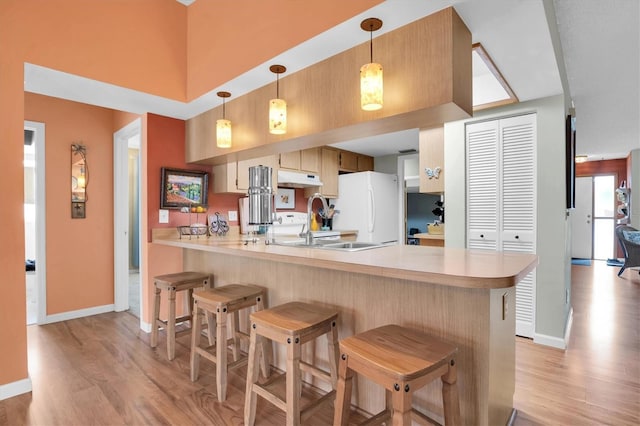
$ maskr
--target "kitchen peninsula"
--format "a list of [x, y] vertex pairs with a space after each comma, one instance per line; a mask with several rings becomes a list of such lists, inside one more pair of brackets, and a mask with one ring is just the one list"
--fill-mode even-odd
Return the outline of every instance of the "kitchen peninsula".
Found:
[[[458, 346], [458, 382], [463, 424], [488, 425], [507, 423], [512, 410], [515, 384], [515, 284], [537, 265], [536, 255], [477, 251], [461, 249], [402, 245], [388, 246], [356, 252], [343, 252], [321, 249], [267, 245], [262, 242], [244, 244], [239, 236], [180, 239], [172, 228], [153, 231], [153, 243], [182, 248], [185, 269], [212, 273], [215, 286], [233, 283], [252, 283], [268, 288], [268, 307], [295, 300], [324, 304], [339, 310], [339, 338], [343, 338], [385, 324], [394, 323], [423, 330]], [[384, 405], [384, 391], [358, 378], [355, 387], [355, 405], [371, 414]], [[437, 381], [417, 392], [414, 398], [415, 407], [442, 422], [440, 389]], [[303, 358], [314, 357], [313, 363], [326, 366], [326, 351], [320, 350], [315, 353], [303, 353]], [[283, 368], [283, 354], [277, 353], [273, 363], [278, 367]]]

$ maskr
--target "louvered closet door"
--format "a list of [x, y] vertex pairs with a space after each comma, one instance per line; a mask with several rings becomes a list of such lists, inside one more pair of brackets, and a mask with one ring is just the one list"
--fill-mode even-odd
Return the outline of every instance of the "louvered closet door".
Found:
[[[535, 253], [536, 171], [535, 143], [536, 139], [536, 116], [532, 114], [500, 120], [501, 170], [501, 180], [502, 196], [500, 244], [503, 251], [530, 253]], [[535, 271], [526, 276], [516, 287], [516, 335], [528, 337], [533, 337], [535, 330]]]
[[[531, 114], [486, 122], [469, 124], [466, 128], [467, 150], [467, 247], [471, 249], [485, 249], [529, 253], [535, 253], [536, 171], [535, 149], [536, 145], [536, 114]], [[535, 271], [525, 277], [516, 287], [516, 334], [532, 338], [535, 331]]]
[[497, 121], [469, 124], [466, 128], [467, 152], [467, 248], [472, 249], [483, 249], [498, 250], [498, 211], [499, 181], [498, 177], [499, 167], [498, 143], [499, 129]]

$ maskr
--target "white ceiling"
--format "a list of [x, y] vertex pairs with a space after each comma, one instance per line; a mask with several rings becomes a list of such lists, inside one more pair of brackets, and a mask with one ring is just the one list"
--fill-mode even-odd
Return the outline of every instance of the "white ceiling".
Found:
[[[524, 101], [562, 93], [562, 86], [543, 3], [555, 5], [557, 23], [551, 23], [552, 31], [559, 33], [571, 96], [576, 110], [578, 154], [588, 154], [593, 159], [625, 157], [631, 149], [640, 148], [640, 33], [640, 9], [638, 0], [387, 0], [379, 5], [256, 67], [189, 103], [175, 101], [25, 63], [25, 91], [43, 94], [135, 113], [149, 112], [182, 119], [187, 119], [218, 105], [220, 101], [215, 94], [219, 90], [227, 90], [239, 96], [271, 82], [273, 77], [267, 66], [273, 63], [286, 63], [289, 74], [363, 42], [360, 20], [374, 15], [384, 21], [384, 27], [375, 34], [380, 35], [453, 4], [472, 33], [473, 42], [481, 42], [520, 100]], [[409, 131], [339, 144], [344, 148], [377, 156], [391, 154], [403, 149], [417, 149], [417, 131]], [[186, 5], [190, 0], [179, 0]]]

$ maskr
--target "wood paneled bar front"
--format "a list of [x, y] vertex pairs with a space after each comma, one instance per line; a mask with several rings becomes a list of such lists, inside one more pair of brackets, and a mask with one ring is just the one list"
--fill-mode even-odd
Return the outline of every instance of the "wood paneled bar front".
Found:
[[[237, 235], [186, 240], [164, 230], [155, 230], [153, 243], [182, 249], [185, 270], [198, 270], [212, 274], [215, 286], [233, 283], [252, 283], [268, 288], [267, 305], [272, 306], [295, 300], [322, 304], [339, 310], [339, 337], [343, 338], [386, 324], [394, 323], [424, 331], [459, 347], [458, 366], [458, 380], [463, 424], [485, 425], [506, 424], [512, 412], [515, 383], [515, 285], [538, 264], [536, 255], [400, 245], [347, 253], [320, 249], [266, 245], [262, 241], [245, 245]], [[365, 412], [374, 413], [384, 406], [384, 391], [359, 377], [354, 385], [354, 404]], [[417, 409], [442, 422], [441, 392], [437, 381], [415, 393], [414, 404]], [[326, 350], [312, 350], [303, 354], [303, 359], [316, 365], [327, 365]], [[284, 353], [276, 353], [274, 363], [276, 367], [284, 369]]]

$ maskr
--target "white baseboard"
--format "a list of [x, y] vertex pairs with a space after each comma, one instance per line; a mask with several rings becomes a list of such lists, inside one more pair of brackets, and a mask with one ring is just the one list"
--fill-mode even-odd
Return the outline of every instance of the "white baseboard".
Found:
[[151, 331], [151, 324], [149, 323], [147, 323], [142, 320], [140, 320], [140, 329], [145, 332], [148, 333], [152, 332]]
[[534, 343], [553, 347], [565, 350], [567, 348], [573, 319], [573, 309], [571, 308], [568, 316], [565, 329], [565, 333], [563, 338], [556, 337], [554, 336], [550, 336], [538, 333], [534, 334]]
[[26, 378], [21, 380], [6, 384], [0, 386], [0, 401], [16, 396], [27, 393], [32, 391], [32, 383], [30, 378]]
[[109, 304], [111, 305], [106, 305], [93, 307], [89, 308], [66, 312], [46, 316], [45, 323], [52, 323], [74, 319], [84, 317], [110, 312], [114, 312], [114, 304]]

